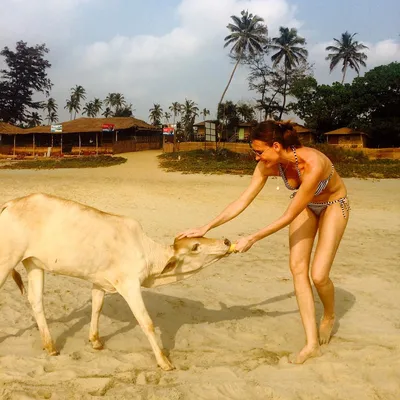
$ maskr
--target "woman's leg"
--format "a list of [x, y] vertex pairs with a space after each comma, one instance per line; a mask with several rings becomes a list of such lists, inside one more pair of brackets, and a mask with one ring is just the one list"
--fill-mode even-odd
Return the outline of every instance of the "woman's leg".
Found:
[[318, 218], [307, 208], [290, 224], [289, 231], [290, 259], [290, 268], [293, 276], [295, 292], [306, 337], [306, 345], [296, 356], [292, 362], [297, 363], [302, 363], [306, 360], [311, 357], [320, 355], [317, 327], [316, 323], [314, 299], [309, 276], [309, 268], [311, 253], [315, 237], [318, 227]]
[[341, 208], [339, 204], [334, 204], [329, 206], [321, 216], [319, 223], [319, 235], [313, 262], [312, 261], [311, 276], [324, 308], [324, 314], [320, 325], [319, 334], [321, 344], [328, 343], [330, 338], [335, 320], [334, 301], [334, 286], [329, 276], [332, 264], [348, 221], [349, 216], [349, 212], [345, 210], [346, 219], [344, 218]]

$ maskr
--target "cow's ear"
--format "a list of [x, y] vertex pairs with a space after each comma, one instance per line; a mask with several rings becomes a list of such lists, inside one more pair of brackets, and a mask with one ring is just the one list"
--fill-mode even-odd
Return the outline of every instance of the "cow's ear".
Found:
[[178, 258], [174, 256], [172, 256], [168, 261], [166, 265], [162, 271], [161, 274], [167, 273], [171, 271], [177, 266]]

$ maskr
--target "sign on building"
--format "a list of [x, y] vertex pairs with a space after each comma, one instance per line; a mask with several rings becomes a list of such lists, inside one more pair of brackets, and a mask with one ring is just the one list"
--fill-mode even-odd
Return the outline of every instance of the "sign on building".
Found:
[[205, 122], [205, 140], [208, 141], [215, 142], [216, 140], [216, 124], [212, 122]]
[[174, 128], [170, 126], [168, 127], [163, 127], [163, 135], [174, 135]]
[[115, 124], [102, 124], [102, 131], [105, 132], [113, 132], [115, 127]]
[[54, 124], [56, 125], [51, 125], [51, 133], [62, 133], [62, 124]]

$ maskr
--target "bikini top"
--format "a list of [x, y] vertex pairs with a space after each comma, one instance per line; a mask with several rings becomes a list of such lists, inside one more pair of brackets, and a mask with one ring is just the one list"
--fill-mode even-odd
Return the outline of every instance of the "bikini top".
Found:
[[[330, 175], [325, 179], [319, 182], [318, 186], [315, 193], [315, 196], [317, 196], [322, 193], [322, 192], [327, 186], [334, 172], [334, 166], [332, 163], [332, 169]], [[289, 184], [287, 179], [285, 175], [281, 164], [279, 162], [278, 166], [280, 175], [282, 178], [286, 187], [290, 190], [297, 190], [300, 186], [300, 185], [296, 188], [293, 187]], [[296, 152], [296, 148], [293, 146], [291, 146], [295, 159], [295, 164], [298, 175], [300, 180], [301, 180], [301, 176], [300, 171], [298, 165], [298, 158]]]

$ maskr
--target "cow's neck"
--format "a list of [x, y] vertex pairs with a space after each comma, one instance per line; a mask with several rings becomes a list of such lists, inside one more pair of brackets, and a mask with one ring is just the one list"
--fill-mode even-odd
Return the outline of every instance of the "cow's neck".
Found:
[[172, 246], [170, 246], [158, 243], [151, 239], [147, 237], [145, 241], [145, 246], [149, 248], [147, 248], [146, 254], [148, 254], [148, 275], [159, 275], [163, 270], [172, 256], [174, 255], [174, 251]]

